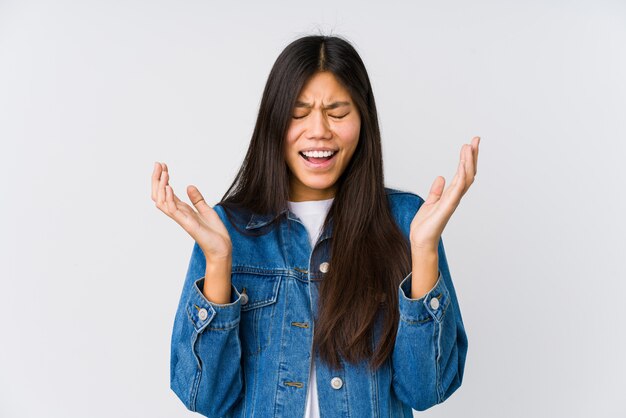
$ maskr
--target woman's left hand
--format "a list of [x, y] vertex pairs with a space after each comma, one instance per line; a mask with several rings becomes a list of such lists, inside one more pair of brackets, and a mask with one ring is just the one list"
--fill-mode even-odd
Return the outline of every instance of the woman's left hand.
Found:
[[417, 212], [410, 225], [410, 239], [412, 251], [437, 252], [438, 244], [442, 233], [447, 223], [459, 204], [462, 197], [474, 181], [477, 170], [478, 147], [481, 137], [473, 137], [471, 144], [463, 144], [460, 154], [460, 160], [457, 172], [448, 188], [444, 192], [445, 178], [439, 175], [432, 184], [428, 197]]

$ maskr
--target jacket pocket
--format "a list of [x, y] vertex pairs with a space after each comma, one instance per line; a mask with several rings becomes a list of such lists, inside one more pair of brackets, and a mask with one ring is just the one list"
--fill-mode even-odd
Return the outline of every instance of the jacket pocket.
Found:
[[242, 353], [247, 356], [257, 355], [268, 347], [271, 341], [271, 333], [276, 325], [274, 320], [275, 308], [278, 296], [281, 279], [281, 275], [269, 274], [263, 274], [248, 272], [233, 272], [231, 278], [233, 284], [242, 296], [241, 307], [240, 334]]

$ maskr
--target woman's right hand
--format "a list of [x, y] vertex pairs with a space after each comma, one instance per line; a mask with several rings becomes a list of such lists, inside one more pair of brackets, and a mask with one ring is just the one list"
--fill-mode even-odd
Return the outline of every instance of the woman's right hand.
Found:
[[203, 252], [208, 264], [212, 261], [216, 263], [230, 261], [232, 254], [232, 243], [227, 230], [216, 211], [207, 204], [199, 190], [193, 185], [187, 186], [187, 194], [197, 211], [177, 197], [168, 183], [169, 175], [166, 163], [155, 163], [152, 175], [152, 187], [151, 198], [156, 203], [156, 207], [183, 227], [199, 245]]

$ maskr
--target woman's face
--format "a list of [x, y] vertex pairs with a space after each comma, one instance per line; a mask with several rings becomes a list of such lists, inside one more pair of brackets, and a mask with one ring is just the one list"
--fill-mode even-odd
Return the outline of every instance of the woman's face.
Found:
[[285, 159], [290, 171], [290, 201], [297, 201], [330, 199], [336, 192], [335, 184], [347, 166], [356, 148], [359, 138], [361, 121], [359, 113], [348, 92], [338, 81], [331, 72], [323, 71], [315, 74], [305, 83], [299, 95], [286, 136]]

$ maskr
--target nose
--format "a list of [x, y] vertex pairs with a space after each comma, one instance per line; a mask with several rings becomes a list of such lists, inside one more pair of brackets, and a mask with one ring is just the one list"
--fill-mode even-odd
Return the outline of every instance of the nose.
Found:
[[332, 139], [332, 134], [327, 117], [324, 112], [317, 110], [319, 111], [312, 111], [310, 119], [308, 117], [309, 124], [307, 128], [307, 135], [309, 139]]

